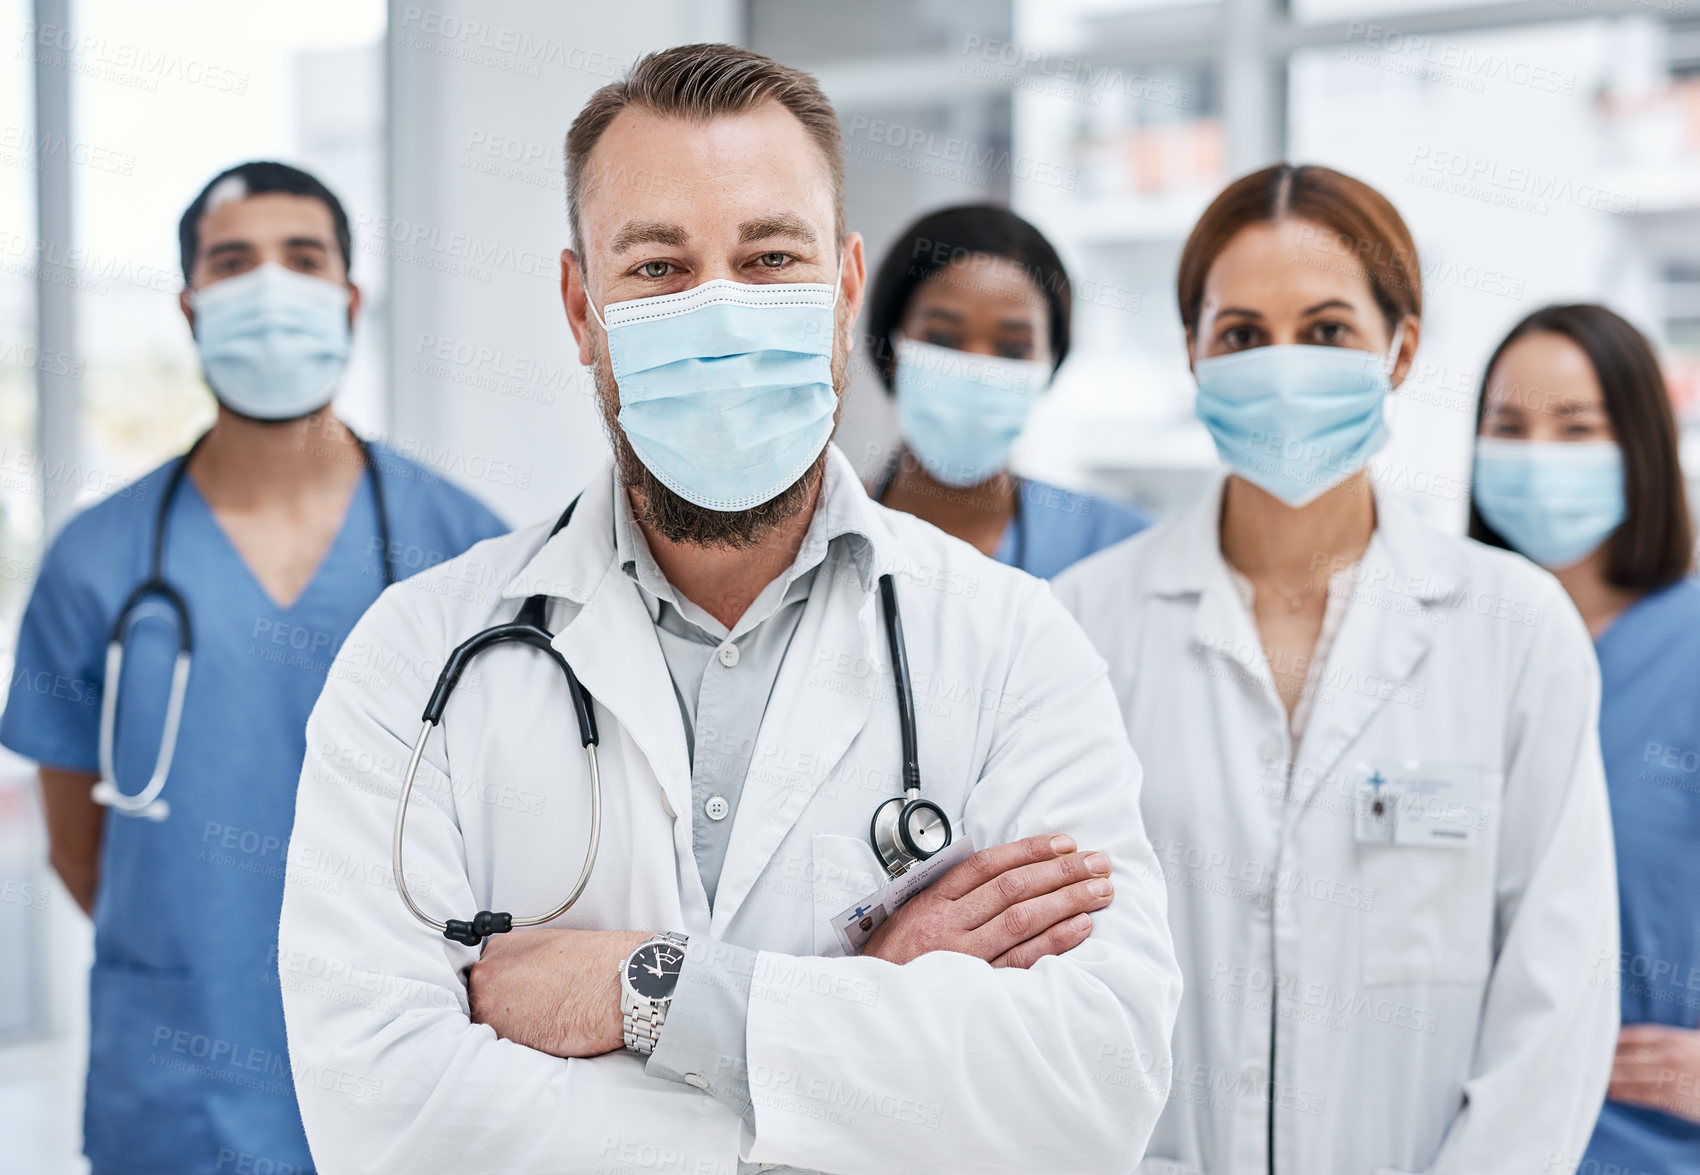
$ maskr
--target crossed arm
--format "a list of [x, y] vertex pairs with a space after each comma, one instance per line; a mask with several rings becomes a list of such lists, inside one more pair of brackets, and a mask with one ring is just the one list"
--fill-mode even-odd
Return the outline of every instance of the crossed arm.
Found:
[[[1043, 957], [1060, 954], [1080, 944], [1091, 933], [1091, 913], [1108, 905], [1113, 895], [1108, 856], [1079, 849], [1071, 836], [1044, 834], [978, 851], [904, 905], [873, 934], [862, 954], [902, 965], [932, 951], [949, 951], [983, 959], [995, 967], [1028, 968]], [[630, 952], [652, 932], [643, 930], [599, 931], [534, 929], [492, 938], [468, 979], [473, 1022], [489, 1025], [500, 1038], [560, 1057], [590, 1057], [615, 1050], [623, 1045], [618, 970]]]

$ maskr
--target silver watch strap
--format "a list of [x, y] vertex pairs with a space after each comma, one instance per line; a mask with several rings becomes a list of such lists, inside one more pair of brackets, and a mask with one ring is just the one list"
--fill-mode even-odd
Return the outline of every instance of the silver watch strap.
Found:
[[[623, 1009], [623, 1037], [625, 1048], [641, 1055], [650, 1055], [658, 1043], [671, 1001], [670, 997], [665, 1000], [645, 1000]], [[657, 932], [636, 949], [641, 950], [653, 943], [666, 942], [683, 949], [687, 946], [687, 936], [674, 932]]]

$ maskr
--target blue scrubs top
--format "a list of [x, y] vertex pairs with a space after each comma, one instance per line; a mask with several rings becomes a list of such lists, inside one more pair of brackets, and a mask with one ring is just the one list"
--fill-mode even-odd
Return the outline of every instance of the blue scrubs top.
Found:
[[[187, 600], [193, 632], [193, 659], [176, 753], [163, 792], [170, 814], [160, 822], [107, 812], [102, 839], [91, 978], [91, 1047], [85, 1110], [85, 1151], [99, 1175], [180, 1175], [255, 1170], [303, 1174], [313, 1169], [293, 1090], [303, 1080], [372, 1100], [382, 1093], [362, 1073], [298, 1072], [288, 1059], [275, 944], [297, 785], [304, 764], [306, 722], [344, 638], [385, 585], [371, 478], [362, 478], [336, 539], [299, 600], [281, 609], [264, 592], [223, 532], [191, 477], [183, 480], [172, 506], [162, 570]], [[23, 620], [0, 740], [19, 754], [50, 766], [97, 774], [99, 717], [106, 645], [122, 601], [147, 574], [160, 496], [179, 457], [75, 517], [50, 546]], [[494, 513], [441, 477], [379, 446], [372, 446], [387, 505], [396, 575], [401, 579], [507, 529]], [[123, 665], [115, 756], [120, 788], [134, 794], [152, 773], [178, 637], [167, 606], [150, 602], [136, 613]], [[307, 882], [333, 890], [390, 883], [388, 861], [297, 861]], [[352, 651], [339, 672], [432, 678], [439, 668]], [[467, 581], [466, 591], [500, 592], [501, 584]]]
[[1133, 535], [1150, 524], [1150, 519], [1130, 506], [1023, 477], [1019, 483], [1019, 508], [1009, 523], [993, 556], [998, 562], [1017, 567], [1039, 578], [1052, 578], [1077, 561]]
[[[1700, 585], [1686, 579], [1643, 598], [1624, 612], [1601, 634], [1596, 646], [1602, 673], [1601, 742], [1607, 775], [1619, 875], [1621, 933], [1619, 972], [1623, 1024], [1652, 1023], [1695, 1029], [1700, 1023]], [[1607, 1101], [1577, 1175], [1673, 1175], [1678, 1172], [1700, 1172], [1700, 1124], [1655, 1110]]]

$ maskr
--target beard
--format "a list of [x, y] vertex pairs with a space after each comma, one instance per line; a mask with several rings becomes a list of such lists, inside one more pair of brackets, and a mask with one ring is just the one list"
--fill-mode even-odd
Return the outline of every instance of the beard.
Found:
[[[638, 457], [618, 420], [620, 406], [617, 385], [609, 369], [605, 340], [593, 368], [598, 403], [615, 455], [621, 486], [627, 490], [634, 518], [669, 542], [732, 550], [749, 549], [809, 508], [824, 470], [831, 436], [806, 471], [793, 483], [762, 504], [730, 512], [715, 510], [695, 504], [666, 486]], [[831, 365], [831, 379], [836, 398], [833, 422], [834, 435], [849, 379], [849, 350], [835, 347]], [[849, 339], [848, 323], [838, 323], [837, 337]]]

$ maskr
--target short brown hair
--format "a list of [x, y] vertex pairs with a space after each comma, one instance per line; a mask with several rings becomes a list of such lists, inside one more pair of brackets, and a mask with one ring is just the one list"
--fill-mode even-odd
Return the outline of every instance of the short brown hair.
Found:
[[662, 115], [697, 121], [746, 112], [767, 101], [778, 101], [802, 122], [821, 150], [833, 190], [837, 239], [844, 238], [844, 152], [841, 127], [834, 110], [812, 75], [746, 49], [726, 44], [698, 43], [653, 52], [638, 59], [624, 78], [597, 89], [576, 117], [565, 137], [564, 166], [568, 220], [575, 248], [582, 248], [579, 211], [589, 155], [613, 119], [627, 107], [637, 107]]
[[[1476, 431], [1480, 433], [1491, 375], [1507, 348], [1519, 339], [1541, 332], [1568, 338], [1586, 354], [1602, 391], [1605, 409], [1623, 456], [1626, 515], [1608, 542], [1606, 577], [1619, 588], [1647, 591], [1673, 583], [1688, 574], [1693, 560], [1694, 542], [1678, 448], [1678, 433], [1666, 383], [1653, 350], [1641, 332], [1615, 312], [1595, 304], [1552, 305], [1533, 312], [1515, 326], [1495, 350], [1485, 369], [1477, 408]], [[1488, 526], [1478, 510], [1472, 492], [1469, 533], [1472, 538], [1504, 549], [1510, 545]]]
[[1390, 327], [1407, 315], [1420, 317], [1422, 310], [1421, 270], [1411, 233], [1391, 203], [1368, 184], [1323, 166], [1283, 164], [1267, 167], [1230, 183], [1209, 205], [1189, 235], [1178, 264], [1177, 289], [1181, 318], [1189, 336], [1196, 331], [1208, 272], [1216, 259], [1238, 233], [1251, 225], [1291, 218], [1312, 222], [1332, 235], [1343, 259], [1364, 268], [1373, 294]]

